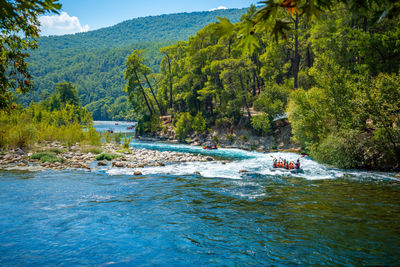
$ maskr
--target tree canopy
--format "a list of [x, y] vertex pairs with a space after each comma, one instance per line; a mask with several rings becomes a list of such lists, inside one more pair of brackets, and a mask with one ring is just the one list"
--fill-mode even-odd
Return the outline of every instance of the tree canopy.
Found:
[[28, 73], [28, 65], [25, 60], [29, 55], [26, 51], [29, 49], [33, 49], [37, 48], [37, 40], [39, 37], [39, 25], [38, 16], [48, 12], [57, 12], [61, 7], [57, 0], [18, 0], [14, 1], [6, 0], [0, 0], [0, 23], [1, 27], [0, 50], [0, 109], [7, 109], [11, 107], [12, 94], [11, 90], [14, 89], [19, 93], [25, 93], [34, 87], [31, 80], [32, 76]]

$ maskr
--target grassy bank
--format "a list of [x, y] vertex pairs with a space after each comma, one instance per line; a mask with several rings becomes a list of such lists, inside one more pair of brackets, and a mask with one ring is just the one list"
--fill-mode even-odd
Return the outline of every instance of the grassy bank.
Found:
[[33, 104], [26, 108], [19, 107], [8, 112], [0, 111], [0, 149], [28, 148], [37, 142], [48, 141], [57, 141], [69, 147], [78, 142], [83, 144], [92, 145], [100, 145], [101, 143], [99, 135], [91, 125], [92, 121], [90, 113], [82, 107], [68, 104], [64, 105], [59, 109], [51, 110], [47, 109], [41, 104]]

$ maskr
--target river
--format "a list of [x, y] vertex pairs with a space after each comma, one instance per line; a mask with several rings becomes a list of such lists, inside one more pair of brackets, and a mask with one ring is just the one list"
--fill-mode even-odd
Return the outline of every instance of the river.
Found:
[[[194, 153], [207, 153], [223, 158], [225, 163], [218, 161], [199, 163], [168, 164], [162, 167], [149, 167], [141, 169], [144, 175], [139, 178], [132, 176], [131, 169], [98, 169], [91, 172], [77, 171], [48, 171], [38, 172], [0, 171], [0, 264], [4, 266], [27, 265], [152, 265], [173, 266], [196, 265], [274, 265], [278, 266], [303, 265], [398, 265], [400, 252], [400, 180], [393, 177], [392, 173], [338, 170], [321, 165], [309, 158], [302, 159], [304, 174], [292, 174], [270, 171], [269, 167], [273, 157], [298, 158], [297, 154], [287, 153], [268, 154], [235, 149], [203, 150], [199, 147], [175, 144], [132, 141], [131, 146], [139, 148], [180, 151]], [[238, 172], [247, 169], [247, 174]]]

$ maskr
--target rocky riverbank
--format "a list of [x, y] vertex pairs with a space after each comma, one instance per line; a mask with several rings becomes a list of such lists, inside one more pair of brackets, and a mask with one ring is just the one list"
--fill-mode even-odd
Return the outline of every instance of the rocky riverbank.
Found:
[[[144, 149], [138, 149], [132, 148], [121, 150], [121, 146], [114, 144], [104, 144], [101, 148], [102, 152], [113, 156], [116, 159], [108, 160], [96, 160], [97, 154], [91, 152], [87, 152], [87, 149], [80, 147], [78, 144], [69, 148], [65, 146], [61, 145], [57, 142], [51, 142], [43, 144], [37, 145], [32, 149], [25, 151], [21, 149], [17, 149], [9, 151], [2, 151], [0, 154], [0, 169], [9, 170], [41, 171], [48, 169], [58, 170], [69, 169], [81, 169], [89, 171], [97, 168], [100, 166], [107, 166], [110, 168], [131, 168], [136, 170], [134, 174], [141, 175], [140, 168], [148, 166], [163, 166], [166, 164], [180, 162], [192, 162], [213, 161], [215, 158], [198, 154], [198, 155], [187, 153], [164, 151], [163, 152]], [[33, 158], [36, 152], [47, 153], [57, 158], [56, 162], [50, 162]]]
[[[229, 148], [237, 148], [247, 150], [256, 150], [262, 152], [269, 152], [278, 150], [296, 152], [301, 152], [301, 147], [292, 141], [292, 136], [290, 123], [286, 120], [281, 120], [274, 123], [272, 132], [264, 136], [257, 135], [251, 130], [244, 128], [220, 129], [214, 129], [207, 133], [198, 134], [194, 133], [190, 137], [185, 139], [183, 142], [195, 146], [199, 146], [211, 142], [218, 142], [222, 147]], [[165, 124], [164, 131], [157, 132], [150, 135], [136, 136], [137, 139], [144, 141], [150, 141], [154, 142], [159, 141], [164, 141], [174, 143], [178, 143], [183, 141], [177, 140], [176, 134], [170, 122]]]

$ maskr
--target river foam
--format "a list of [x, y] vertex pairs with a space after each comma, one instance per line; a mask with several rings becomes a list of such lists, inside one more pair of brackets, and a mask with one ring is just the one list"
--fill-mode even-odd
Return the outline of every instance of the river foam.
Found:
[[[106, 171], [109, 175], [122, 175], [124, 174], [133, 175], [134, 171], [140, 170], [145, 175], [165, 174], [168, 175], [192, 175], [198, 171], [202, 177], [215, 177], [235, 179], [241, 179], [250, 175], [261, 175], [267, 177], [297, 177], [312, 180], [341, 178], [342, 176], [385, 179], [398, 179], [393, 177], [391, 173], [382, 173], [362, 171], [347, 171], [328, 167], [318, 163], [311, 158], [307, 156], [302, 159], [300, 154], [286, 152], [266, 153], [236, 149], [223, 148], [216, 150], [205, 150], [198, 146], [192, 146], [180, 144], [172, 144], [157, 142], [139, 142], [135, 141], [130, 144], [136, 148], [142, 148], [163, 151], [174, 151], [198, 154], [204, 154], [216, 157], [221, 157], [225, 159], [220, 161], [202, 162], [170, 163], [163, 166], [151, 166], [139, 169], [121, 168], [113, 168]], [[304, 173], [294, 174], [287, 171], [271, 170], [272, 163], [274, 158], [282, 158], [291, 161], [295, 161], [299, 158]]]

